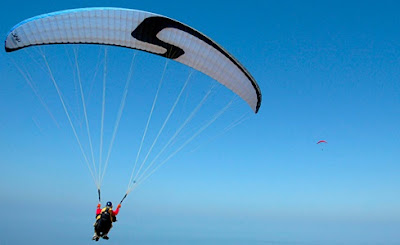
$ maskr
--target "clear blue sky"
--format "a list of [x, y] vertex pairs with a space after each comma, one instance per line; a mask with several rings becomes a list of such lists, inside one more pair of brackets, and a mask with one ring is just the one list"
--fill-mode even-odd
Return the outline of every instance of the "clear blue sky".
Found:
[[[333, 2], [303, 1], [270, 2], [265, 1], [98, 1], [8, 1], [2, 5], [0, 34], [5, 37], [10, 28], [26, 18], [53, 11], [82, 7], [105, 6], [138, 9], [165, 15], [185, 23], [206, 34], [227, 49], [247, 68], [258, 82], [263, 93], [263, 101], [259, 113], [216, 139], [212, 128], [189, 149], [181, 152], [128, 197], [123, 206], [118, 221], [110, 234], [109, 244], [344, 244], [400, 244], [400, 47], [400, 19], [398, 12], [400, 4], [395, 1], [337, 1]], [[97, 199], [96, 188], [84, 163], [56, 94], [48, 84], [39, 86], [40, 95], [44, 98], [59, 125], [56, 125], [10, 59], [10, 55], [0, 50], [0, 148], [1, 158], [0, 199], [5, 209], [0, 227], [0, 244], [89, 244]], [[102, 191], [105, 199], [118, 202], [125, 192], [130, 168], [127, 162], [135, 156], [128, 148], [137, 146], [137, 141], [124, 142], [137, 136], [129, 135], [128, 123], [120, 126], [126, 131], [115, 146], [115, 157], [108, 168]], [[156, 87], [163, 65], [161, 60], [138, 53], [139, 58], [152, 64], [136, 68], [144, 72], [133, 80], [153, 80]], [[25, 54], [22, 50], [12, 56], [17, 62]], [[30, 59], [25, 65], [39, 70], [39, 66]], [[136, 126], [135, 116], [128, 113], [125, 117]], [[329, 142], [322, 149], [316, 142], [322, 139]], [[229, 125], [217, 122], [215, 129]], [[195, 74], [195, 79], [203, 80], [202, 74]], [[49, 57], [57, 58], [50, 48]], [[95, 62], [95, 58], [88, 58], [88, 62]]]

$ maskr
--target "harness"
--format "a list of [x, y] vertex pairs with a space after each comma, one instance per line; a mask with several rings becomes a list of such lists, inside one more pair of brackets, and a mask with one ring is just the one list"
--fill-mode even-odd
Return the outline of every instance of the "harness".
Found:
[[117, 216], [113, 215], [113, 211], [111, 207], [106, 207], [101, 210], [101, 212], [96, 217], [96, 221], [94, 224], [96, 234], [99, 236], [107, 235], [107, 234], [112, 227], [113, 226], [112, 223], [116, 221], [116, 217]]

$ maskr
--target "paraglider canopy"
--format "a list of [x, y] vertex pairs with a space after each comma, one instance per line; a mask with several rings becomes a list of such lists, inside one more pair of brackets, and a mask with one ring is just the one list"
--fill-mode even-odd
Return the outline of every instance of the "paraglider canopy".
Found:
[[5, 51], [10, 52], [31, 46], [54, 44], [99, 44], [117, 46], [141, 50], [171, 59], [198, 70], [214, 79], [238, 95], [257, 113], [261, 104], [261, 91], [255, 80], [243, 65], [239, 63], [236, 59], [223, 48], [211, 39], [198, 31], [187, 25], [167, 17], [143, 11], [118, 8], [82, 8], [55, 12], [33, 17], [18, 24], [9, 31], [5, 43]]
[[321, 140], [317, 142], [317, 144], [324, 143], [328, 143], [324, 140]]

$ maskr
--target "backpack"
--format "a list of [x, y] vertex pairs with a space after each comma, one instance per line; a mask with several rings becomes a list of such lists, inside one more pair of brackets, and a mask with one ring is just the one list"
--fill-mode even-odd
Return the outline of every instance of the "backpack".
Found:
[[100, 219], [102, 219], [104, 221], [112, 221], [112, 216], [110, 212], [110, 208], [106, 207], [108, 208], [106, 208], [103, 210], [102, 211], [100, 215]]
[[100, 220], [108, 222], [109, 221], [114, 222], [118, 221], [117, 220], [116, 216], [111, 214], [112, 210], [108, 207], [104, 208], [103, 208], [101, 213], [96, 216], [96, 219], [97, 221]]

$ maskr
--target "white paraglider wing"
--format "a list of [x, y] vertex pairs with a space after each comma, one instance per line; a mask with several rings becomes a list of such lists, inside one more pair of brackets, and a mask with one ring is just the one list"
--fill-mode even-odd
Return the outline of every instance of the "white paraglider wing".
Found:
[[5, 43], [5, 48], [8, 53], [29, 46], [48, 44], [76, 44], [80, 43], [91, 44], [101, 44], [119, 46], [146, 51], [174, 60], [200, 71], [221, 83], [238, 95], [249, 104], [256, 114], [261, 104], [261, 92], [256, 82], [249, 72], [231, 55], [224, 49], [209, 38], [189, 26], [164, 16], [142, 11], [116, 8], [86, 8], [56, 12], [35, 17], [24, 21], [15, 26], [8, 34]]

